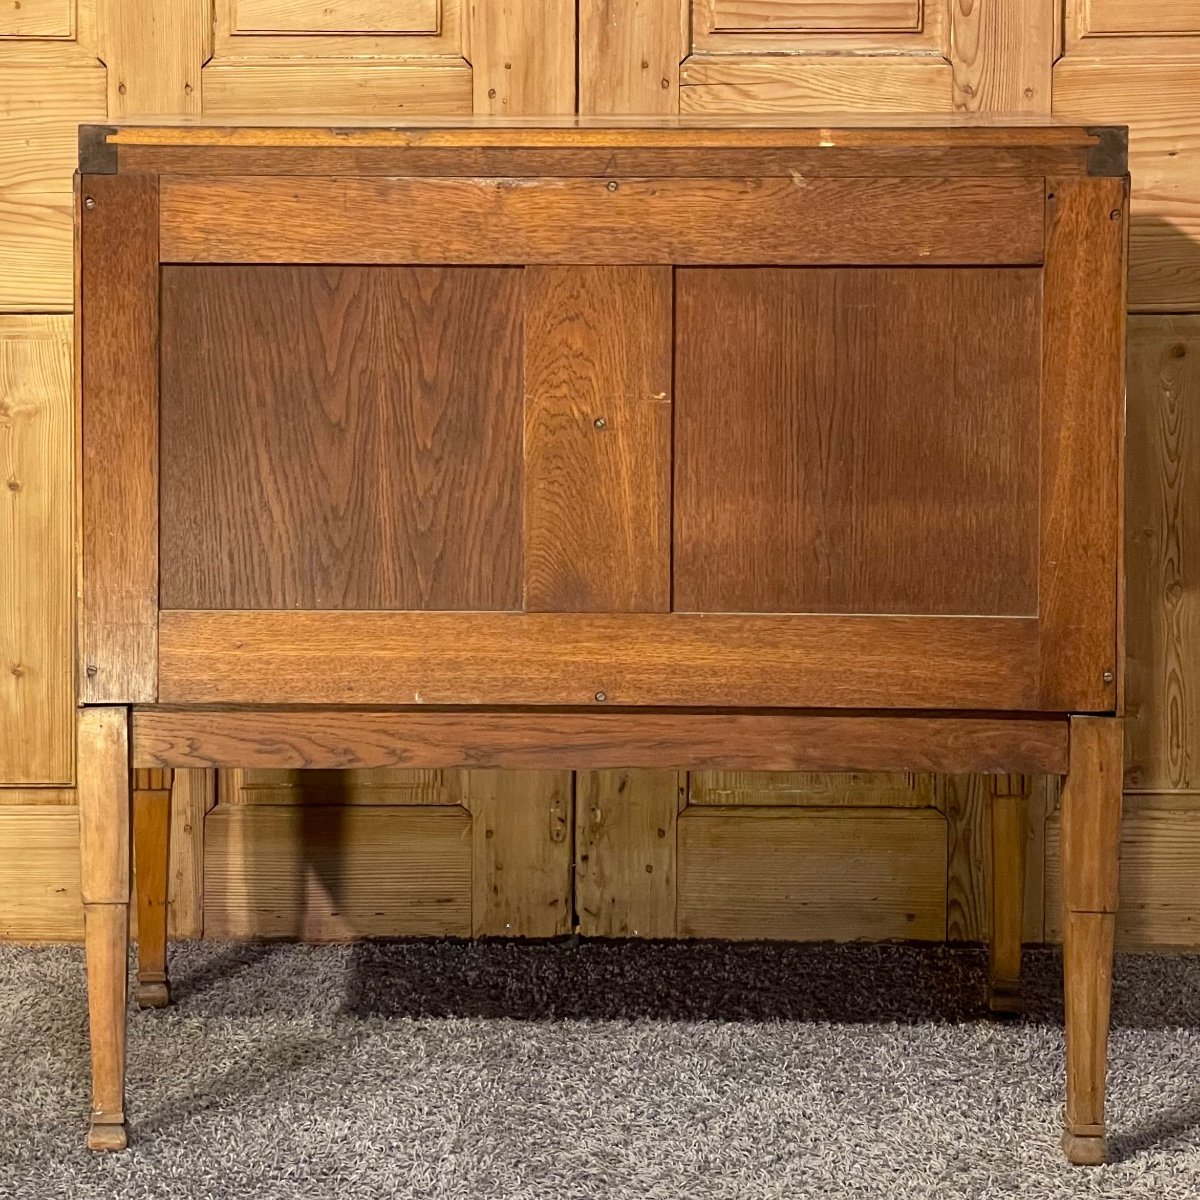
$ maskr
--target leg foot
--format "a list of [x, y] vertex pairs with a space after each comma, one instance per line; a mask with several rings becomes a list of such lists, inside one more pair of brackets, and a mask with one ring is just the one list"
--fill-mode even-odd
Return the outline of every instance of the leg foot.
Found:
[[169, 845], [171, 789], [173, 773], [170, 769], [136, 769], [133, 774], [132, 806], [133, 810], [134, 878], [138, 927], [138, 957], [137, 1002], [141, 1007], [162, 1007], [170, 1003], [167, 964]]
[[1020, 983], [1028, 794], [1028, 779], [1020, 775], [1000, 775], [991, 778], [991, 838], [989, 970], [989, 1008], [995, 1014], [1012, 1015], [1023, 1012]]
[[99, 1122], [93, 1118], [87, 1137], [87, 1149], [96, 1152], [118, 1152], [127, 1149], [127, 1137], [124, 1123]]
[[1062, 1149], [1068, 1161], [1073, 1165], [1087, 1166], [1104, 1164], [1107, 1160], [1107, 1142], [1105, 1136], [1080, 1136], [1065, 1130], [1062, 1136]]

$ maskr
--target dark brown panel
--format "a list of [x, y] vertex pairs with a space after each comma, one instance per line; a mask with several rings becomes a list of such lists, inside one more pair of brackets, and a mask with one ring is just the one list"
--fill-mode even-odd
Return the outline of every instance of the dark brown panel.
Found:
[[677, 310], [674, 606], [677, 610], [714, 611], [1034, 615], [1037, 610], [1040, 273], [1025, 269], [875, 269], [832, 270], [720, 269], [687, 270], [677, 273]]
[[521, 584], [521, 272], [514, 268], [164, 267], [162, 362], [162, 600], [165, 608], [499, 609], [520, 607]]
[[1119, 705], [1118, 682], [1123, 676], [1123, 631], [1119, 628], [1123, 601], [1122, 545], [1127, 213], [1128, 181], [1123, 179], [1048, 180], [1045, 292], [1041, 563], [1042, 579], [1042, 702], [1045, 707], [1091, 711], [1116, 711]]
[[133, 762], [144, 766], [322, 769], [477, 767], [504, 769], [595, 769], [616, 768], [817, 771], [853, 770], [1065, 772], [1067, 764], [1066, 719], [994, 719], [793, 713], [773, 714], [621, 711], [366, 711], [318, 709], [261, 710], [168, 709], [160, 707], [133, 712]]
[[158, 366], [158, 188], [154, 177], [85, 176], [81, 179], [79, 337], [81, 368], [82, 603], [79, 616], [79, 699], [86, 704], [149, 701], [155, 698], [158, 564], [157, 492]]
[[160, 699], [166, 703], [413, 705], [510, 704], [904, 708], [1030, 711], [1037, 695], [1037, 621], [979, 618], [654, 614], [208, 612], [160, 613]]
[[670, 465], [671, 441], [672, 275], [669, 267], [534, 267], [526, 271], [525, 378], [525, 609], [533, 611], [667, 611], [670, 606]]
[[1043, 178], [722, 178], [505, 179], [260, 177], [167, 177], [163, 177], [161, 232], [164, 261], [522, 264], [889, 263], [1037, 264], [1043, 260]]

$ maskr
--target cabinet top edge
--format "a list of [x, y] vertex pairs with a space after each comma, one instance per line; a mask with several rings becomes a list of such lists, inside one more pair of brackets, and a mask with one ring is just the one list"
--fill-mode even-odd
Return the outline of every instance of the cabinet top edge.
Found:
[[438, 149], [535, 149], [628, 148], [701, 150], [705, 149], [916, 150], [939, 148], [1003, 149], [1076, 148], [1085, 155], [1088, 175], [1123, 175], [1127, 168], [1127, 127], [1027, 114], [897, 115], [838, 113], [781, 117], [772, 115], [641, 117], [428, 118], [403, 124], [385, 120], [346, 121], [333, 125], [286, 118], [215, 122], [191, 118], [117, 124], [86, 124], [79, 127], [79, 168], [82, 173], [115, 173], [118, 169], [118, 150], [123, 147], [158, 147], [219, 149], [270, 148], [301, 152], [312, 149], [376, 147]]

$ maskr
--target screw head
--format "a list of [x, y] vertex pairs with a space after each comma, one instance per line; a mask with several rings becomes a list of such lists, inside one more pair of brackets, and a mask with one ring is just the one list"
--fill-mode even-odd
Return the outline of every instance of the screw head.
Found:
[[91, 197], [86, 197], [83, 202], [86, 210], [93, 210], [95, 207], [95, 200]]
[[1117, 221], [1121, 219], [1121, 210], [1115, 209], [1109, 212], [1110, 220]]
[[619, 184], [615, 181], [609, 181], [607, 185], [607, 190], [611, 192], [615, 192], [619, 189]]
[[1105, 671], [1102, 678], [1105, 684], [1110, 684], [1114, 682], [1115, 676], [1112, 671]]
[[597, 417], [593, 422], [594, 427], [598, 430], [604, 430], [607, 426], [607, 420], [603, 417]]
[[606, 701], [607, 697], [606, 693], [602, 691], [595, 692], [595, 701], [602, 703]]

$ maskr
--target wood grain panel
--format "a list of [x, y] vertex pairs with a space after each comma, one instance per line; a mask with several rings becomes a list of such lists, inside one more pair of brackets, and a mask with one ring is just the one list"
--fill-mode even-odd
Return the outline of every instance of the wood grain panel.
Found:
[[933, 708], [979, 710], [1032, 710], [1037, 692], [1037, 622], [1023, 619], [676, 614], [392, 613], [387, 612], [165, 611], [160, 620], [160, 700], [165, 703], [302, 704], [633, 704], [660, 705]]
[[218, 806], [206, 819], [204, 870], [205, 934], [217, 938], [296, 938], [337, 941], [375, 935], [471, 936], [471, 870], [470, 817], [462, 808], [319, 806]]
[[0, 803], [0, 939], [20, 941], [82, 941], [83, 913], [80, 893], [79, 810], [70, 805], [13, 806]]
[[[725, 768], [693, 779], [693, 789], [714, 788], [723, 796], [749, 784], [744, 771], [829, 771], [847, 767], [1058, 772], [1066, 770], [1066, 722], [1061, 719], [923, 717], [816, 713], [709, 713], [601, 709], [555, 712], [520, 710], [481, 712], [444, 710], [390, 712], [336, 709], [172, 709], [161, 706], [133, 711], [134, 765], [196, 767], [239, 765], [269, 791], [297, 771], [317, 776], [335, 770], [350, 778], [343, 787], [371, 783], [384, 789], [421, 787], [425, 801], [452, 801], [451, 787], [434, 768], [441, 765], [536, 768], [604, 767]], [[927, 779], [908, 776], [891, 798], [897, 804], [929, 804]], [[779, 776], [780, 785], [825, 797], [814, 777]], [[859, 774], [845, 782], [861, 788], [870, 777]], [[410, 770], [370, 770], [405, 765]]]
[[202, 66], [211, 54], [212, 0], [176, 0], [155, 19], [149, 19], [139, 0], [104, 0], [98, 6], [98, 56], [108, 69], [108, 116], [110, 120], [157, 116], [198, 116], [202, 111]]
[[[458, 804], [462, 801], [458, 775], [438, 769], [344, 768], [293, 769], [277, 767], [251, 767], [223, 772], [222, 804], [345, 804], [401, 806]], [[305, 716], [300, 716], [297, 723], [306, 724]], [[348, 756], [344, 755], [337, 762], [345, 762]]]
[[531, 611], [668, 611], [670, 607], [670, 487], [672, 354], [672, 274], [670, 268], [606, 267], [528, 268], [525, 283], [524, 531], [525, 535], [524, 607]]
[[128, 736], [129, 716], [127, 708], [93, 708], [78, 709], [78, 786], [80, 851], [85, 870], [82, 880], [82, 899], [85, 904], [127, 904], [130, 898], [131, 836], [129, 813], [129, 753]]
[[922, 0], [800, 0], [699, 0], [709, 13], [709, 21], [713, 32], [761, 32], [815, 30], [846, 33], [883, 30], [916, 31], [921, 28]]
[[473, 770], [464, 774], [464, 802], [472, 815], [472, 936], [553, 937], [568, 934], [572, 930], [571, 873], [573, 854], [573, 813], [572, 778], [570, 772], [507, 772]]
[[170, 268], [163, 270], [162, 399], [162, 601], [165, 607], [203, 608], [492, 609], [520, 606], [521, 555], [520, 272], [513, 269], [312, 268], [282, 266]]
[[6, 784], [70, 784], [74, 778], [73, 579], [72, 562], [74, 549], [73, 392], [71, 385], [71, 321], [69, 317], [0, 317], [0, 477], [5, 481], [0, 503], [0, 781]]
[[1129, 324], [1128, 453], [1126, 549], [1128, 574], [1127, 743], [1126, 784], [1140, 790], [1200, 790], [1200, 689], [1196, 682], [1195, 660], [1200, 641], [1200, 582], [1193, 548], [1200, 537], [1200, 428], [1194, 400], [1200, 393], [1200, 317], [1133, 317]]
[[938, 113], [950, 110], [952, 69], [944, 59], [895, 56], [864, 57], [753, 55], [732, 55], [693, 56], [680, 67], [679, 111], [689, 114], [744, 113], [825, 113], [841, 109], [882, 113]]
[[80, 470], [82, 491], [81, 540], [82, 603], [79, 614], [79, 700], [86, 703], [147, 701], [155, 699], [158, 590], [158, 186], [154, 177], [81, 176], [80, 276], [82, 391]]
[[[933, 777], [923, 773], [891, 773], [880, 771], [849, 771], [845, 773], [741, 771], [725, 770], [693, 771], [688, 778], [688, 801], [689, 805], [726, 806], [773, 806], [925, 808], [933, 805]], [[841, 764], [848, 763], [854, 752], [848, 745]], [[802, 738], [804, 726], [797, 728], [797, 736]]]
[[1032, 271], [845, 270], [805, 271], [747, 269], [679, 271], [677, 301], [674, 607], [690, 611], [1033, 614], [1037, 608], [1037, 448], [1039, 385], [1040, 278]]
[[576, 0], [540, 0], [536, 5], [524, 0], [467, 0], [467, 54], [472, 66], [475, 113], [505, 116], [573, 113], [576, 105]]
[[942, 940], [946, 930], [946, 835], [944, 818], [935, 810], [838, 810], [833, 813], [790, 808], [745, 809], [691, 808], [678, 818], [678, 934], [685, 937], [824, 939], [891, 938]]
[[38, 311], [45, 313], [70, 311], [72, 307], [72, 228], [71, 201], [66, 194], [33, 197], [19, 194], [10, 200], [0, 191], [0, 261], [5, 265], [0, 277], [0, 312]]
[[610, 937], [674, 937], [676, 932], [676, 818], [680, 803], [680, 775], [672, 771], [615, 770], [580, 774], [577, 781], [575, 820], [575, 903], [579, 932], [585, 936]]
[[4, 6], [0, 11], [0, 36], [15, 38], [70, 38], [74, 30], [75, 0], [18, 0]]
[[162, 254], [164, 261], [525, 264], [686, 263], [1037, 264], [1042, 258], [1044, 206], [1039, 178], [856, 179], [551, 179], [513, 184], [505, 179], [200, 178], [165, 177], [162, 187]]
[[235, 0], [233, 31], [241, 34], [278, 32], [297, 33], [437, 33], [439, 21], [440, 0]]
[[[949, 4], [952, 31], [950, 59], [953, 66], [955, 112], [1047, 112], [1051, 106], [1052, 65], [1055, 60], [1056, 25], [1062, 18], [1055, 4], [1037, 0], [1004, 0], [1000, 2], [958, 2]], [[940, 4], [945, 0], [929, 0]]]
[[1053, 710], [1114, 711], [1118, 704], [1117, 678], [1124, 667], [1118, 631], [1118, 594], [1123, 585], [1122, 511], [1125, 343], [1125, 249], [1127, 237], [1127, 181], [1119, 179], [1047, 180], [1047, 250], [1043, 336], [1042, 513], [1041, 545], [1042, 705]]
[[678, 112], [680, 63], [685, 55], [683, 24], [680, 19], [679, 5], [658, 3], [654, 0], [578, 0], [578, 113], [589, 115], [623, 114], [650, 115]]
[[1119, 34], [1150, 35], [1200, 33], [1200, 13], [1189, 0], [1069, 0], [1068, 7], [1076, 23], [1078, 36]]

